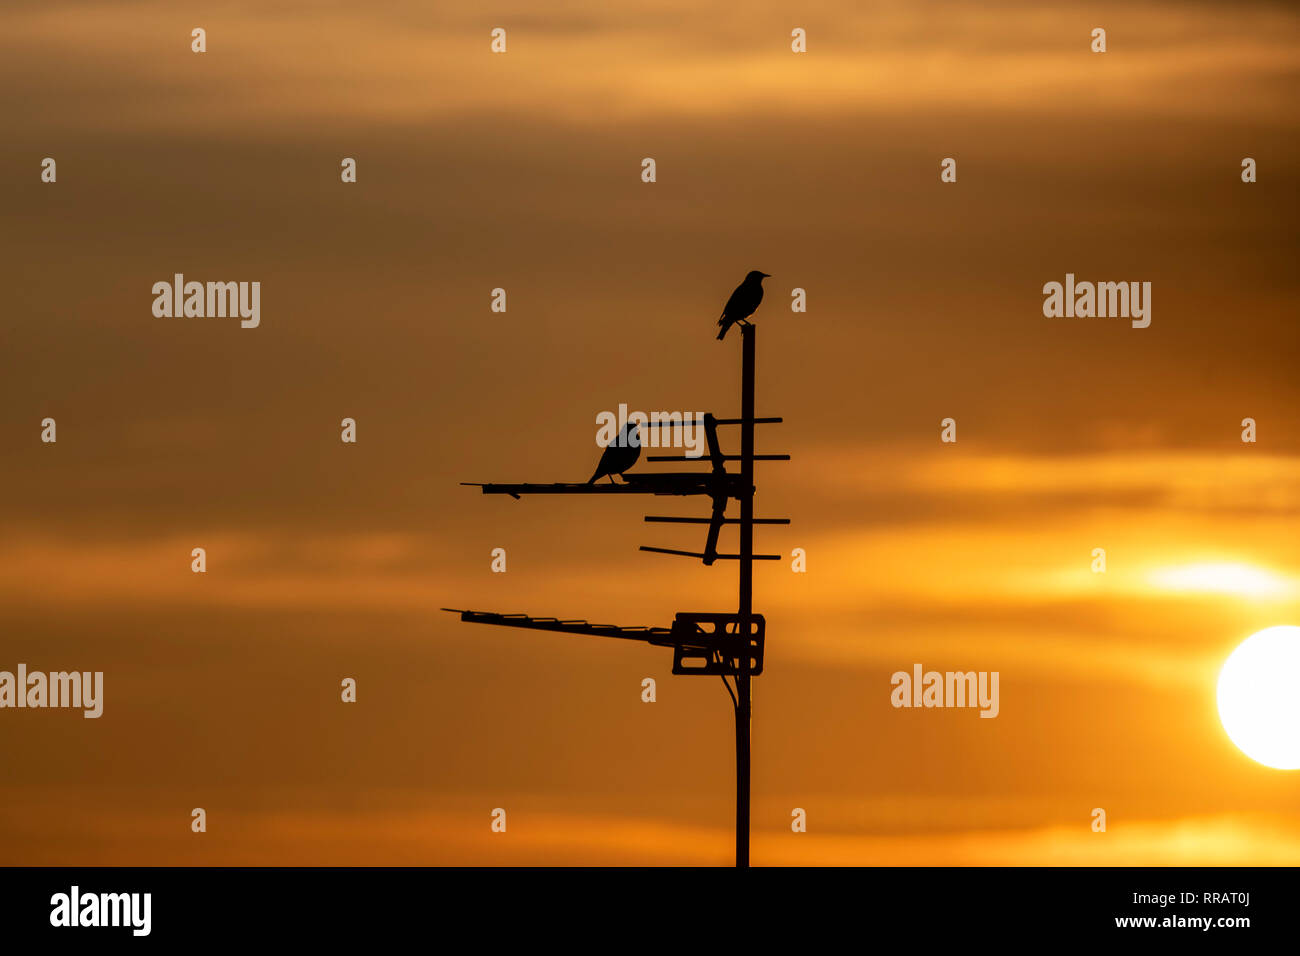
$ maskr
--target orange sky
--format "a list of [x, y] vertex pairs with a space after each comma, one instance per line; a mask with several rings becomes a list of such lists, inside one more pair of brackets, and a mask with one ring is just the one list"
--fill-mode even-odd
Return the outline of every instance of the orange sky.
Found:
[[[1300, 20], [1286, 4], [822, 3], [806, 10], [775, 3], [497, 3], [457, 11], [416, 3], [17, 2], [0, 13], [0, 106], [7, 117], [0, 269], [8, 296], [0, 385], [0, 668], [104, 670], [105, 715], [0, 710], [0, 863], [728, 863], [733, 787], [730, 703], [716, 680], [671, 679], [668, 650], [459, 624], [441, 605], [665, 625], [677, 609], [732, 609], [736, 569], [637, 552], [638, 544], [695, 548], [694, 529], [641, 523], [643, 513], [694, 514], [690, 501], [485, 498], [458, 481], [585, 480], [596, 458], [594, 415], [619, 406], [738, 413], [738, 343], [712, 339], [720, 304], [749, 268], [772, 273], [759, 315], [758, 410], [787, 420], [760, 433], [760, 451], [791, 452], [792, 463], [760, 465], [756, 511], [794, 520], [757, 533], [758, 550], [808, 551], [807, 575], [780, 561], [757, 568], [755, 608], [768, 618], [767, 670], [754, 684], [754, 863], [1300, 863], [1299, 776], [1254, 764], [1226, 739], [1214, 708], [1214, 679], [1227, 652], [1256, 629], [1300, 620], [1300, 423], [1297, 412], [1295, 116]], [[891, 709], [890, 673], [924, 666], [1001, 672], [1001, 715]], [[151, 285], [173, 275], [262, 282], [262, 324], [153, 317]], [[1043, 317], [1041, 287], [1064, 276], [1153, 282], [1153, 324]], [[358, 679], [359, 703], [338, 702], [341, 677]], [[487, 52], [493, 26], [508, 29], [508, 54]], [[339, 183], [341, 157], [357, 157], [359, 182]], [[788, 52], [792, 27], [808, 29], [809, 53]], [[1092, 27], [1107, 28], [1109, 53], [1087, 51]], [[1259, 161], [1259, 183], [1239, 182], [1241, 157]], [[42, 417], [58, 419], [58, 444], [38, 441]], [[507, 835], [488, 832], [493, 807], [508, 809]], [[938, 182], [944, 156], [958, 158], [958, 183]], [[508, 573], [489, 573], [491, 548], [507, 548]], [[357, 445], [338, 441], [343, 416], [358, 420]], [[189, 833], [194, 806], [208, 809], [209, 833]], [[789, 832], [791, 808], [808, 810], [809, 833]], [[940, 419], [958, 420], [958, 443], [939, 443]], [[189, 52], [192, 27], [208, 29], [208, 53]], [[44, 156], [58, 159], [58, 183], [38, 181]], [[660, 680], [656, 704], [639, 701], [644, 676]], [[808, 290], [808, 313], [789, 312], [793, 287]], [[196, 546], [208, 548], [208, 574], [188, 570]], [[487, 309], [496, 286], [508, 289], [508, 313]], [[1238, 440], [1245, 416], [1259, 422], [1256, 445]], [[639, 181], [644, 156], [657, 159], [658, 183]], [[1107, 809], [1107, 833], [1089, 830], [1092, 807]], [[1107, 549], [1107, 574], [1089, 571], [1095, 547]]]

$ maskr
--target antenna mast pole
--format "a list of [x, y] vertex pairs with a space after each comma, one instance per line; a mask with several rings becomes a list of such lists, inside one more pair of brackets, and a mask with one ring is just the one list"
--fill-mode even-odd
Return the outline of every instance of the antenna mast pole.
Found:
[[736, 728], [736, 867], [749, 867], [749, 856], [751, 722], [751, 669], [750, 644], [753, 586], [753, 525], [755, 398], [755, 346], [756, 326], [747, 323], [742, 326], [741, 467], [741, 486], [739, 540], [738, 636], [743, 640], [737, 679]]

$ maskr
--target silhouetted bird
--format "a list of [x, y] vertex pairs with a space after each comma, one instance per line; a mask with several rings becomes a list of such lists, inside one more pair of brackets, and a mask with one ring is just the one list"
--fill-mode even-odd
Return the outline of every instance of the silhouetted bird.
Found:
[[600, 477], [609, 476], [610, 482], [614, 484], [613, 475], [620, 475], [636, 463], [640, 454], [640, 443], [633, 436], [638, 426], [637, 422], [629, 421], [625, 425], [618, 439], [605, 447], [596, 469], [588, 484], [594, 484]]
[[744, 322], [757, 308], [762, 300], [764, 291], [761, 282], [768, 274], [757, 271], [750, 271], [744, 280], [733, 292], [726, 304], [718, 323], [720, 330], [717, 337], [721, 341], [730, 327], [737, 322]]

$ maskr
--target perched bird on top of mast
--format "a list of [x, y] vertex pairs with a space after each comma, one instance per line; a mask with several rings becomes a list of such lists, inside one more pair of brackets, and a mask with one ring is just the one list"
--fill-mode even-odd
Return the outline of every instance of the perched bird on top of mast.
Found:
[[742, 283], [737, 287], [729, 298], [718, 322], [720, 329], [717, 338], [722, 341], [731, 326], [737, 322], [744, 323], [747, 318], [752, 315], [762, 301], [764, 291], [761, 283], [763, 278], [770, 276], [760, 271], [750, 271]]

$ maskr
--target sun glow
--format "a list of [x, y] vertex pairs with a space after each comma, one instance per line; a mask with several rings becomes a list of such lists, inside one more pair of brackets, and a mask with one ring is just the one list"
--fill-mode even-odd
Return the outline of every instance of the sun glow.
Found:
[[1288, 580], [1262, 568], [1242, 563], [1204, 563], [1164, 568], [1151, 572], [1147, 581], [1153, 586], [1163, 590], [1233, 594], [1258, 597], [1283, 595], [1294, 589]]

